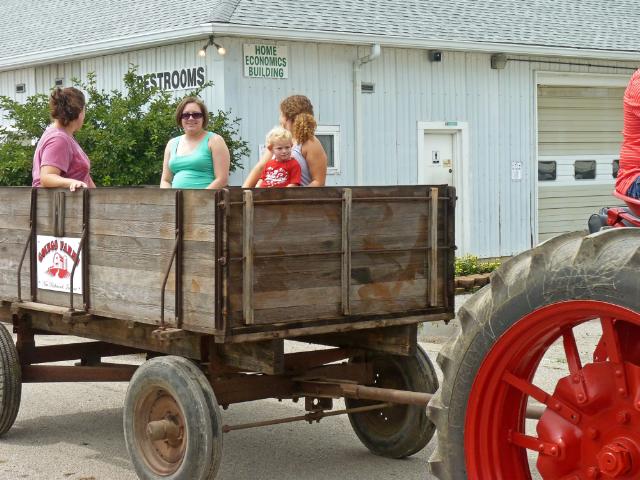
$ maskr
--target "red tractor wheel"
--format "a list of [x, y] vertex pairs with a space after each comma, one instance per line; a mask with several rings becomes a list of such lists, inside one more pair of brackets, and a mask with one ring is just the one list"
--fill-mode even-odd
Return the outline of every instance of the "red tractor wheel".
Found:
[[[492, 276], [491, 284], [469, 300], [459, 313], [461, 328], [457, 336], [444, 347], [438, 359], [444, 373], [443, 385], [429, 406], [429, 415], [438, 428], [438, 448], [430, 462], [431, 471], [442, 480], [553, 479], [640, 479], [640, 229], [613, 229], [585, 237], [581, 234], [570, 234], [555, 238], [511, 260]], [[566, 361], [564, 373], [544, 390], [536, 373], [545, 354], [551, 348], [560, 348]], [[577, 344], [575, 331], [588, 325], [597, 328], [598, 336], [590, 346]], [[536, 421], [526, 421], [526, 410], [534, 402], [542, 404], [542, 416]]]

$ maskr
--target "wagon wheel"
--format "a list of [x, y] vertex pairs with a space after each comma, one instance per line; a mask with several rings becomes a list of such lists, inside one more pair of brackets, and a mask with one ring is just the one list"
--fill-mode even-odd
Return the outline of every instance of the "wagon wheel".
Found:
[[[435, 432], [435, 426], [427, 419], [425, 407], [412, 405], [400, 405], [384, 409], [347, 415], [355, 432], [364, 445], [375, 454], [392, 458], [402, 458], [415, 454], [426, 446]], [[419, 345], [416, 354], [411, 357], [394, 356], [387, 354], [368, 354], [366, 360], [373, 364], [374, 380], [371, 386], [427, 393], [434, 393], [439, 386], [435, 370], [427, 355]], [[345, 401], [347, 408], [352, 408], [375, 404], [376, 402], [346, 398]], [[353, 362], [361, 362], [364, 358], [354, 358]]]
[[0, 436], [7, 432], [13, 425], [18, 412], [21, 398], [21, 388], [22, 384], [21, 369], [16, 348], [11, 335], [4, 325], [0, 324]]
[[207, 378], [193, 362], [184, 358], [172, 356], [152, 358], [143, 364], [136, 372], [131, 380], [126, 396], [124, 410], [124, 429], [126, 446], [138, 476], [144, 480], [160, 479], [183, 480], [209, 480], [214, 479], [221, 460], [222, 446], [221, 417], [219, 406]]
[[[613, 229], [586, 237], [578, 233], [557, 237], [513, 259], [492, 276], [491, 284], [469, 300], [459, 313], [462, 330], [442, 350], [438, 360], [444, 371], [443, 387], [429, 404], [429, 416], [438, 426], [438, 448], [430, 462], [431, 471], [442, 480], [516, 478], [530, 480], [535, 472], [541, 479], [640, 479], [640, 295], [638, 278], [640, 265], [640, 229]], [[548, 348], [556, 348], [563, 353], [566, 364], [551, 387], [542, 385], [535, 374]], [[527, 404], [533, 401], [544, 403], [542, 416], [537, 420], [524, 421]], [[576, 333], [587, 327], [598, 332], [592, 344], [578, 342]]]

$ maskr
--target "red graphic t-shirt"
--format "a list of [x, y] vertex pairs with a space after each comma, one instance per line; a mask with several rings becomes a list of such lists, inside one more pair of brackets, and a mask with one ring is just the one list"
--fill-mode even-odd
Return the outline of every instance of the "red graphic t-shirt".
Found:
[[275, 159], [268, 161], [264, 168], [260, 179], [264, 182], [263, 186], [280, 188], [285, 187], [290, 184], [300, 185], [301, 181], [301, 171], [300, 166], [296, 160], [292, 158], [285, 161], [279, 161]]
[[625, 92], [624, 99], [624, 116], [623, 141], [620, 153], [620, 166], [616, 182], [616, 189], [619, 193], [626, 194], [636, 178], [640, 175], [640, 70], [637, 70], [632, 77]]

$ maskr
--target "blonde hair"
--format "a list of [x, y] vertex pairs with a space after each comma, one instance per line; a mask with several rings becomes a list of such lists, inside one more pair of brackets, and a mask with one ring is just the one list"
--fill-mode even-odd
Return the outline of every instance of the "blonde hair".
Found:
[[277, 141], [288, 141], [289, 143], [293, 143], [293, 137], [291, 133], [286, 129], [280, 126], [276, 126], [270, 130], [266, 136], [266, 145], [271, 146]]
[[293, 95], [284, 99], [280, 105], [280, 110], [284, 117], [292, 123], [292, 133], [298, 144], [303, 144], [314, 137], [315, 132], [317, 125], [316, 121], [314, 117], [313, 107], [309, 98], [303, 95]]

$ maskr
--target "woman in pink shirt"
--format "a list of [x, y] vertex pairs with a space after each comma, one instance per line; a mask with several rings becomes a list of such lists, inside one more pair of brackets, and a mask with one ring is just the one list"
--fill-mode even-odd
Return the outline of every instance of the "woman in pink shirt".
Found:
[[53, 122], [45, 131], [39, 141], [34, 154], [32, 176], [32, 187], [67, 188], [74, 192], [76, 188], [92, 188], [96, 186], [90, 176], [90, 162], [87, 156], [73, 136], [82, 126], [85, 118], [85, 100], [84, 95], [79, 89], [72, 87], [62, 89], [57, 88], [52, 91], [49, 103], [50, 111]]

